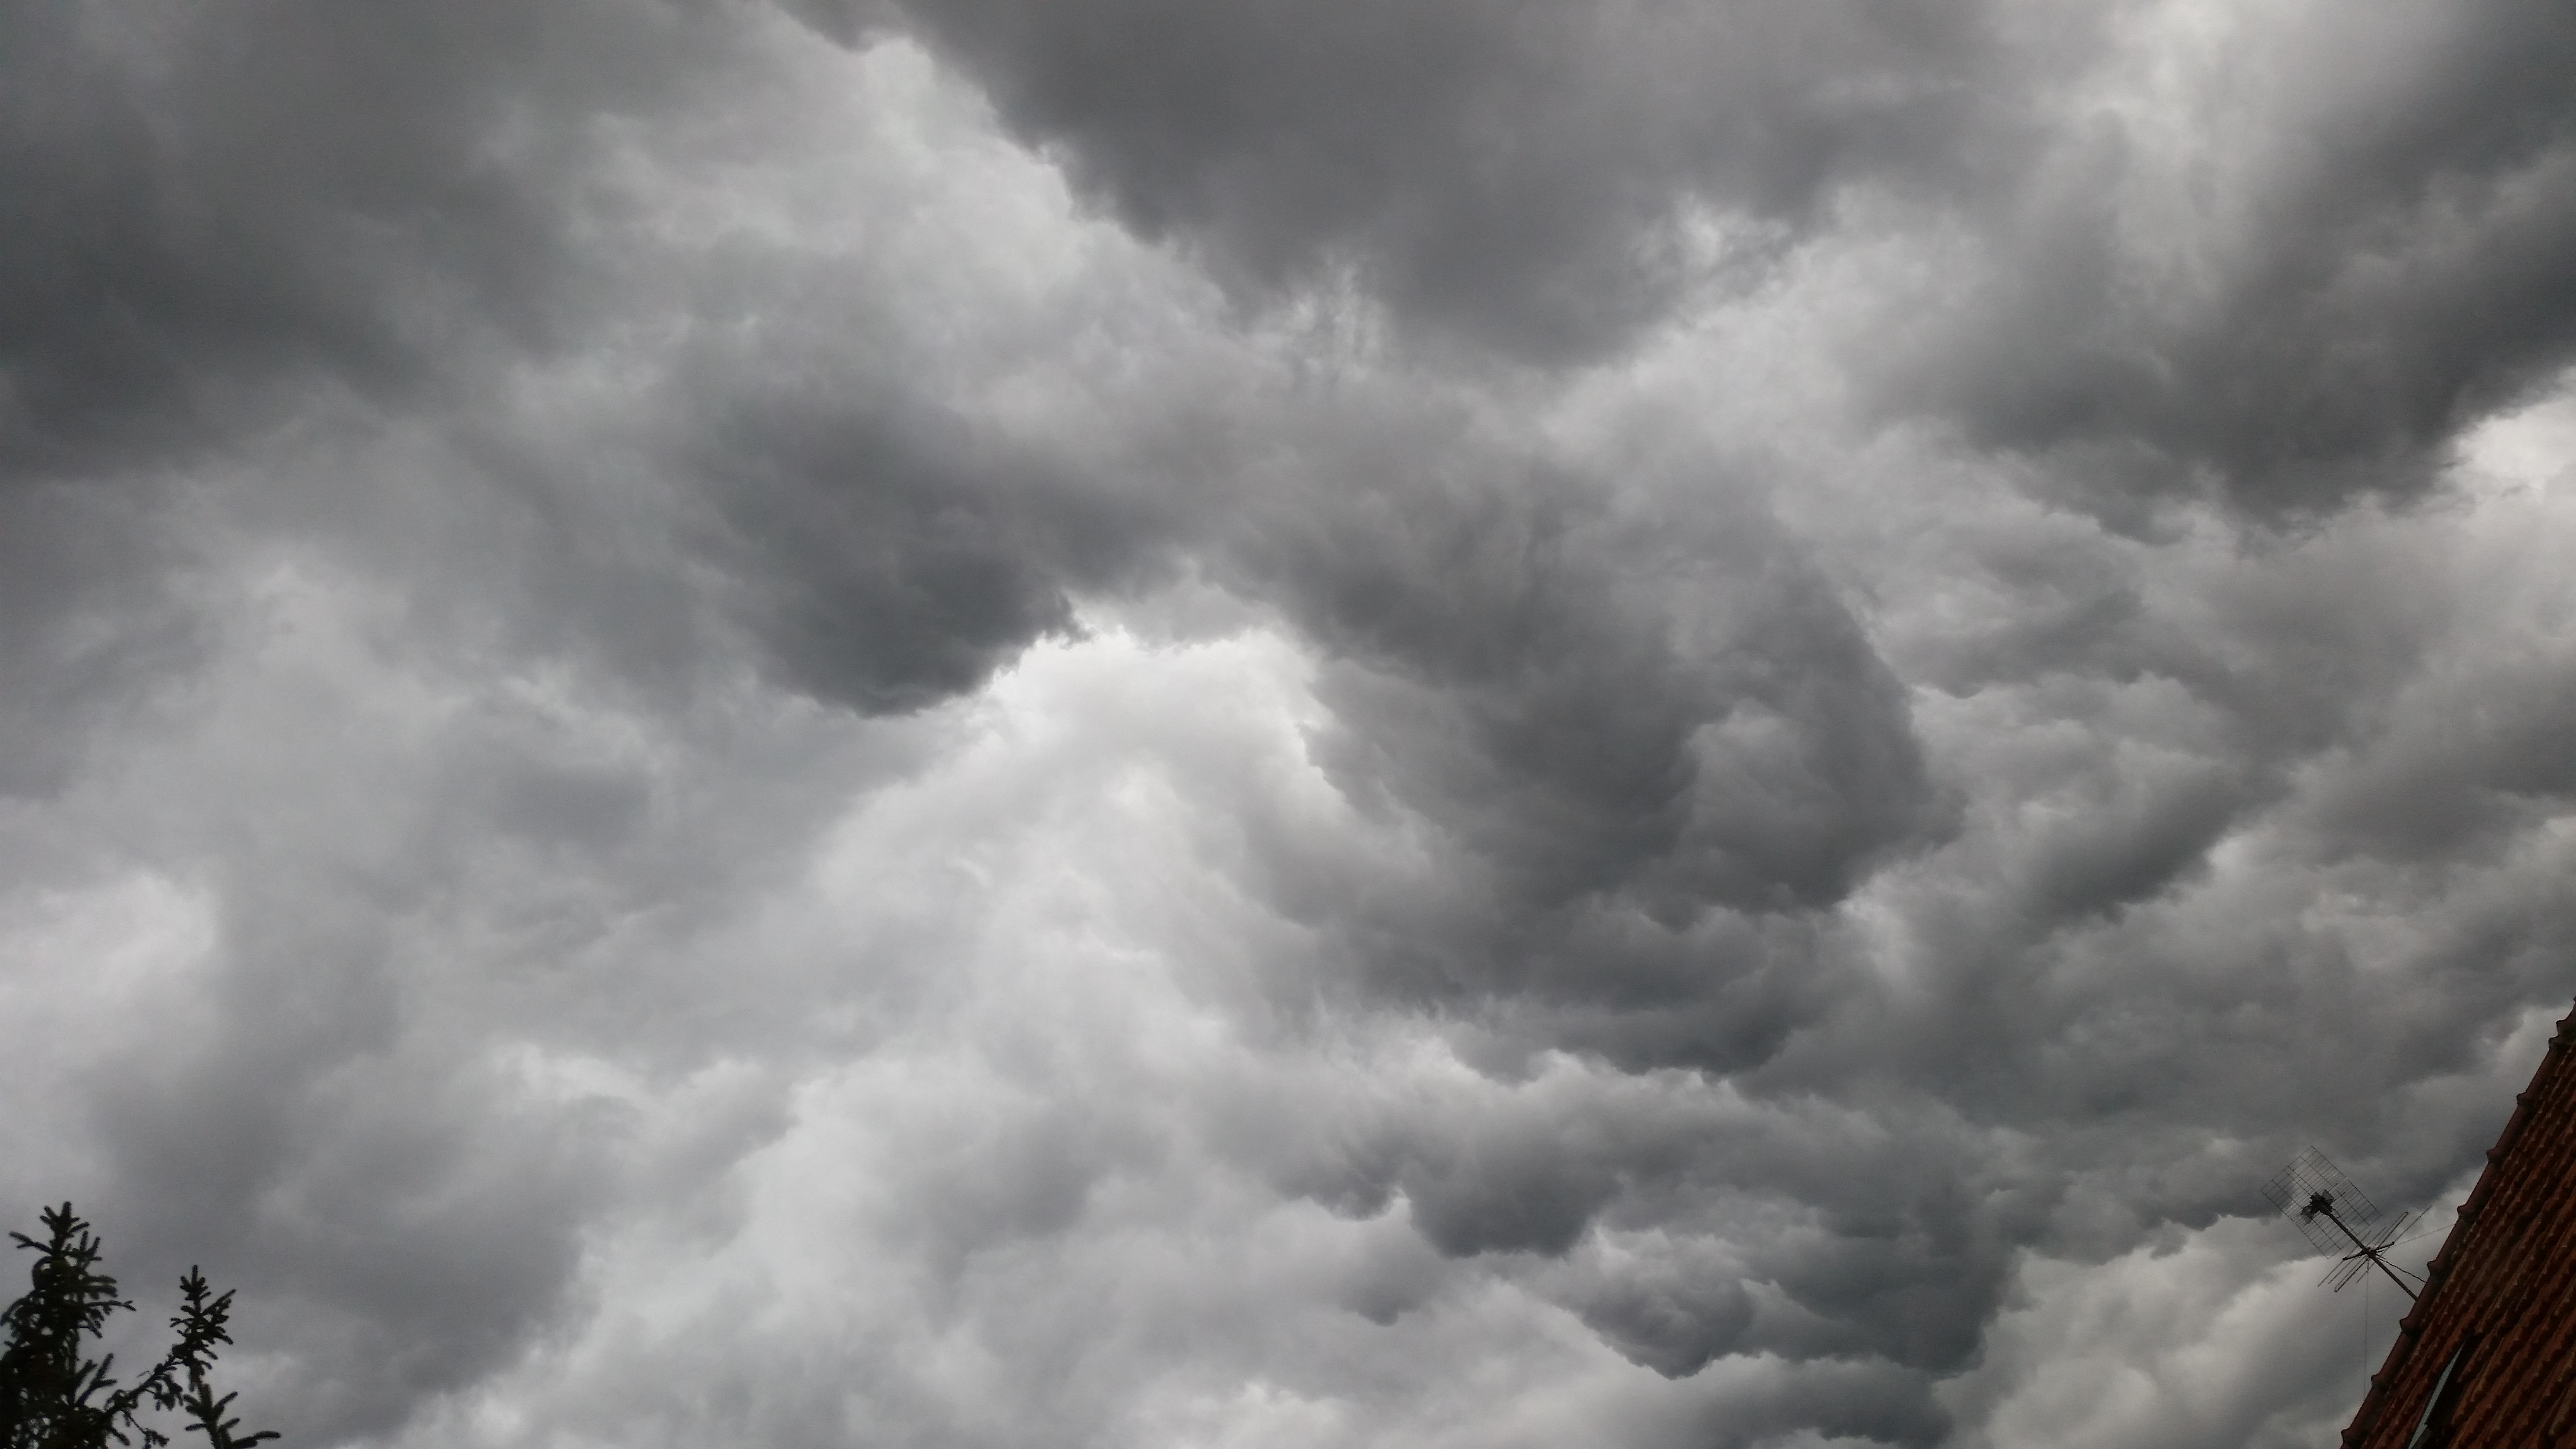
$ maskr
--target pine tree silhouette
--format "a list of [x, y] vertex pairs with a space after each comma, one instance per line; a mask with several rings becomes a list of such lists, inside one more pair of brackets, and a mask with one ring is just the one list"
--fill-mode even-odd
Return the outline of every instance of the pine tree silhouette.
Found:
[[97, 1449], [137, 1443], [149, 1449], [169, 1444], [169, 1437], [138, 1419], [146, 1409], [180, 1412], [208, 1440], [203, 1449], [246, 1449], [279, 1436], [272, 1432], [240, 1434], [237, 1419], [225, 1417], [235, 1395], [215, 1396], [210, 1375], [219, 1347], [232, 1342], [228, 1330], [232, 1293], [214, 1294], [194, 1266], [180, 1281], [181, 1309], [170, 1322], [177, 1339], [153, 1369], [129, 1387], [113, 1378], [113, 1355], [92, 1359], [89, 1350], [114, 1314], [134, 1306], [118, 1297], [117, 1281], [101, 1269], [101, 1243], [68, 1202], [43, 1211], [44, 1241], [12, 1232], [14, 1243], [37, 1254], [29, 1290], [0, 1314], [7, 1340], [0, 1348], [0, 1449]]

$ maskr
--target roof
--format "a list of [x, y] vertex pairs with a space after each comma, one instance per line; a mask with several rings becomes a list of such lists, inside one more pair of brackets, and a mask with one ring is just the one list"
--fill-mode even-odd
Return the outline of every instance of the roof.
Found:
[[2494, 1147], [2443, 1248], [2426, 1269], [2427, 1284], [2341, 1440], [2346, 1449], [2576, 1449], [2576, 1239], [2576, 1056], [2576, 1010], [2559, 1023], [2540, 1065]]

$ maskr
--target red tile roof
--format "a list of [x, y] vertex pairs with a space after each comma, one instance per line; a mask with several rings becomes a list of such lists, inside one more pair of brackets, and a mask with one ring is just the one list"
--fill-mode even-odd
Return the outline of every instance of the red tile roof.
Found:
[[2347, 1449], [2576, 1449], [2576, 1228], [2576, 1011], [2559, 1026], [2440, 1252], [2427, 1267], [2428, 1282], [2341, 1441]]

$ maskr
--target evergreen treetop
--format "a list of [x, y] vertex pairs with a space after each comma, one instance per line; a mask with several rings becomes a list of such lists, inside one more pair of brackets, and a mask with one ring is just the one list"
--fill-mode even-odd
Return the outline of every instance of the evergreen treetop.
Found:
[[242, 1435], [227, 1411], [236, 1395], [215, 1395], [210, 1376], [219, 1347], [232, 1342], [228, 1329], [233, 1293], [214, 1294], [195, 1266], [180, 1280], [181, 1310], [169, 1322], [177, 1338], [158, 1363], [132, 1385], [120, 1385], [113, 1375], [114, 1356], [89, 1356], [112, 1316], [134, 1306], [118, 1297], [118, 1282], [101, 1268], [102, 1244], [68, 1202], [43, 1211], [44, 1240], [12, 1232], [15, 1244], [36, 1254], [29, 1290], [0, 1313], [0, 1449], [102, 1449], [139, 1443], [146, 1449], [169, 1445], [169, 1437], [139, 1419], [145, 1409], [181, 1412], [192, 1431], [206, 1435], [205, 1449], [246, 1449], [279, 1436], [270, 1431]]

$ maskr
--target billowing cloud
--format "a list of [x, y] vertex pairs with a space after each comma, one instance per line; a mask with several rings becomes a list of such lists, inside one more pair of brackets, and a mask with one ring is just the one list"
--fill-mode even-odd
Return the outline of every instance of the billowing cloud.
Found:
[[2576, 687], [2570, 22], [2547, 4], [1985, 6], [1072, 3], [321, 5], [0, 5], [0, 992], [8, 1202], [78, 1199], [140, 1297], [193, 1261], [240, 1289], [247, 1412], [306, 1443], [869, 1442], [939, 1445], [2291, 1445], [2341, 1420], [2390, 1307], [2328, 1296], [2255, 1187], [2312, 1141], [2397, 1208], [2454, 1203], [2576, 983], [2565, 721]]
[[2569, 275], [2562, 261], [2576, 229], [2576, 149], [2566, 57], [2576, 50], [2576, 29], [2559, 7], [2504, 0], [2489, 5], [2389, 7], [2365, 17], [2323, 4], [2141, 7], [2121, 17], [2128, 63], [2053, 93], [2054, 144], [2004, 202], [1979, 214], [1945, 255], [1970, 301], [1930, 328], [1902, 370], [1909, 399], [1953, 417], [1977, 443], [2042, 453], [2071, 475], [2062, 487], [2105, 508], [2123, 490], [2214, 492], [2265, 515], [2315, 515], [2359, 494], [2409, 498], [2429, 486], [2463, 427], [2542, 388], [2571, 355]]
[[1011, 0], [928, 0], [873, 8], [815, 7], [829, 25], [897, 24], [927, 37], [987, 85], [1006, 124], [1065, 153], [1073, 179], [1145, 235], [1186, 237], [1205, 249], [1221, 279], [1262, 290], [1349, 274], [1402, 311], [1451, 334], [1544, 356], [1595, 349], [1657, 318], [1693, 277], [1687, 221], [1702, 207], [1748, 218], [1751, 240], [1804, 229], [1853, 181], [1950, 173], [1990, 129], [1990, 84], [2011, 81], [1984, 9], [1760, 2], [1717, 9], [1650, 3], [1571, 10], [1543, 5], [1177, 4], [1156, 0], [1054, 5]]

